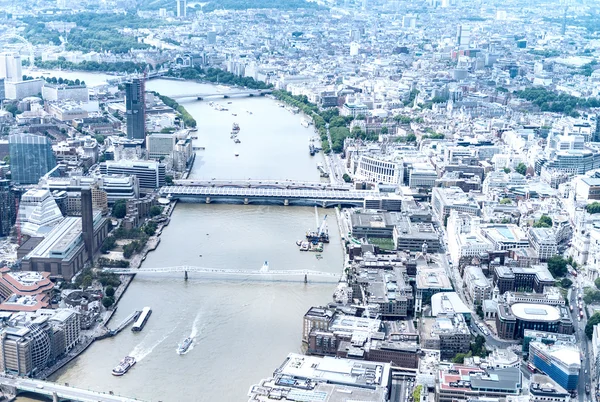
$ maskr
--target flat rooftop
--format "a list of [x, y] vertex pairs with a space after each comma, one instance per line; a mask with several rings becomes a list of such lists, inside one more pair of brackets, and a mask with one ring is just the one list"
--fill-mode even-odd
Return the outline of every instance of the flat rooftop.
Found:
[[441, 289], [452, 290], [452, 286], [448, 277], [445, 272], [443, 268], [421, 268], [417, 273], [416, 280], [417, 284], [417, 288], [422, 289]]
[[547, 322], [558, 321], [561, 317], [559, 310], [553, 306], [542, 304], [516, 303], [511, 306], [511, 310], [514, 316], [521, 320], [530, 321]]

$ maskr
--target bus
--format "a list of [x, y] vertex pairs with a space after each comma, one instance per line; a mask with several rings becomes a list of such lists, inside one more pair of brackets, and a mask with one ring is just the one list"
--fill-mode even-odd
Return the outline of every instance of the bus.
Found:
[[527, 366], [528, 369], [531, 373], [535, 373], [536, 372], [536, 368], [534, 367], [532, 363], [528, 363]]

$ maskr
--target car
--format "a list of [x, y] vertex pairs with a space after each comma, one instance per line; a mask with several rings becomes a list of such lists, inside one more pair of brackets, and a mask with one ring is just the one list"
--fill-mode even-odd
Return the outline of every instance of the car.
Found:
[[36, 387], [36, 388], [41, 389], [45, 388], [44, 387], [44, 385], [42, 384], [38, 384]]

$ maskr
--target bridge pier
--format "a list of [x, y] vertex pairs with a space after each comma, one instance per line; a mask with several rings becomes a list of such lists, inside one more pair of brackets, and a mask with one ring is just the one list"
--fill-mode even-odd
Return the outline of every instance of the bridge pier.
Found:
[[284, 206], [289, 206], [289, 199], [284, 199]]
[[307, 284], [308, 280], [307, 279], [307, 275], [305, 272], [304, 279], [304, 283]]
[[53, 402], [60, 402], [60, 401], [56, 392], [53, 392], [52, 399]]
[[210, 197], [206, 197], [206, 204], [210, 204], [211, 202], [211, 198]]
[[326, 201], [322, 201], [322, 208], [326, 208], [327, 206], [327, 202]]
[[244, 198], [244, 205], [248, 205], [249, 203], [249, 199], [248, 198]]
[[184, 280], [187, 281], [188, 279], [188, 271], [186, 271], [188, 270], [184, 271]]

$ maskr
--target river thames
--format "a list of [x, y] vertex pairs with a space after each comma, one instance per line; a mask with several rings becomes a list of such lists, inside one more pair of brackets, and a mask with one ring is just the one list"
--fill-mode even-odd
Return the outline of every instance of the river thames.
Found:
[[[77, 359], [53, 376], [52, 380], [79, 387], [115, 393], [150, 401], [246, 401], [249, 387], [270, 374], [281, 364], [288, 353], [301, 351], [302, 316], [310, 306], [329, 303], [335, 284], [293, 282], [221, 277], [201, 277], [192, 273], [186, 283], [182, 274], [147, 274], [136, 277], [122, 299], [110, 326], [114, 326], [133, 311], [149, 305], [154, 311], [143, 331], [137, 334], [127, 330], [115, 337], [97, 342]], [[306, 230], [315, 227], [314, 208], [257, 205], [193, 204], [179, 203], [173, 214], [171, 222], [163, 232], [160, 246], [147, 257], [143, 267], [188, 265], [218, 268], [258, 270], [266, 259], [273, 270], [317, 270], [341, 274], [343, 258], [334, 210], [319, 209], [320, 219], [327, 213], [331, 240], [318, 260], [313, 253], [301, 253], [294, 242], [302, 238]], [[264, 179], [320, 181], [315, 164], [324, 162], [321, 155], [310, 157], [307, 143], [315, 132], [300, 125], [300, 117], [278, 106], [277, 101], [261, 97], [215, 100], [229, 111], [216, 111], [205, 101], [180, 101], [198, 122], [196, 146], [205, 147], [205, 151], [199, 151], [190, 178], [207, 179]], [[151, 80], [145, 87], [165, 95], [226, 92], [226, 87], [168, 80]], [[124, 377], [112, 377], [111, 370], [125, 355], [133, 355], [139, 362]], [[176, 353], [177, 344], [190, 334], [196, 338], [187, 354], [181, 356]], [[240, 144], [234, 144], [229, 135], [233, 121], [240, 124]], [[95, 75], [72, 72], [62, 77], [85, 79], [89, 84]]]

